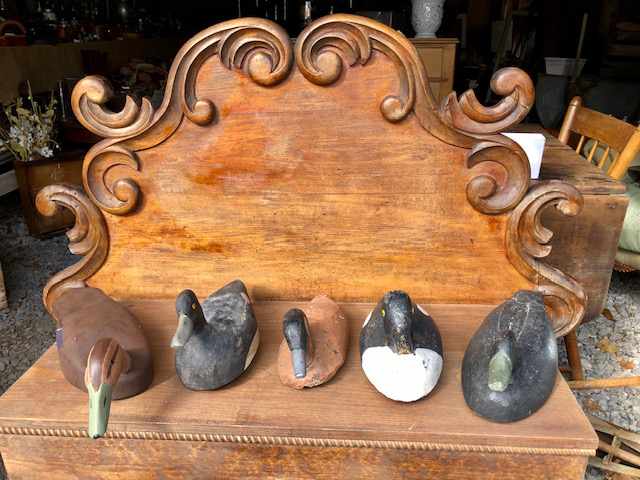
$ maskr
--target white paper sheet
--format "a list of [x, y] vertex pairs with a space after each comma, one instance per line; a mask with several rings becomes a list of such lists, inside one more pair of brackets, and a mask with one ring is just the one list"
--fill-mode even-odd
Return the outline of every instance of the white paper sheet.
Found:
[[506, 136], [518, 143], [525, 152], [529, 160], [532, 179], [537, 179], [539, 176], [544, 149], [545, 143], [545, 136], [539, 133], [502, 133]]

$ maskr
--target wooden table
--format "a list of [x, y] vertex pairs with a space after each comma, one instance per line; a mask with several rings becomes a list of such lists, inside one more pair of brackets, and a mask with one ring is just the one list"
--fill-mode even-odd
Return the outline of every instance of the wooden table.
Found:
[[626, 188], [623, 183], [613, 180], [566, 145], [561, 144], [557, 139], [546, 132], [540, 125], [525, 124], [515, 127], [513, 131], [545, 134], [546, 138], [540, 180], [558, 179], [572, 184], [582, 193], [584, 200], [584, 208], [578, 216], [568, 218], [549, 208], [543, 215], [543, 223], [549, 226], [554, 233], [553, 248], [547, 262], [572, 276], [584, 286], [588, 299], [584, 322], [598, 317], [605, 304], [619, 238], [629, 198], [624, 195]]

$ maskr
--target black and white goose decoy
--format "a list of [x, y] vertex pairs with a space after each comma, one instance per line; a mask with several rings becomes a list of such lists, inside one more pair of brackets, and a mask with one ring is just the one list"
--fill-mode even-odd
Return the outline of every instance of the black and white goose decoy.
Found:
[[540, 293], [531, 291], [518, 291], [509, 299], [497, 307], [487, 316], [470, 341], [465, 352], [462, 367], [462, 386], [466, 404], [479, 415], [496, 422], [513, 422], [527, 417], [542, 407], [551, 394], [556, 382], [558, 365], [556, 337], [546, 315], [543, 298]]
[[178, 295], [176, 302], [176, 309], [178, 317], [178, 327], [170, 346], [176, 350], [175, 362], [177, 374], [185, 387], [194, 390], [211, 390], [219, 388], [231, 382], [241, 375], [250, 365], [257, 351], [259, 344], [259, 333], [251, 302], [244, 284], [240, 280], [236, 280], [210, 295], [201, 306], [193, 291], [185, 290]]
[[431, 392], [439, 380], [443, 366], [442, 342], [437, 326], [431, 317], [419, 306], [413, 303], [408, 294], [402, 291], [391, 291], [384, 296], [366, 319], [360, 335], [361, 364], [366, 377], [380, 393], [393, 400], [407, 402], [418, 400]]

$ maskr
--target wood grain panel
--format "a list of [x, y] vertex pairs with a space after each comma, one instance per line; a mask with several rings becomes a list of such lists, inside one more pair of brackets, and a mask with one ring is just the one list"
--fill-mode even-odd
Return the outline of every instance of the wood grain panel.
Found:
[[237, 478], [262, 480], [293, 479], [325, 480], [362, 478], [415, 480], [429, 478], [441, 480], [538, 480], [542, 479], [579, 480], [583, 478], [587, 460], [584, 456], [546, 456], [470, 453], [433, 451], [421, 452], [398, 450], [299, 447], [281, 446], [256, 446], [190, 442], [172, 442], [148, 440], [107, 440], [99, 442], [83, 439], [0, 436], [0, 450], [6, 453], [5, 463], [11, 480], [104, 479], [224, 479]]
[[[425, 132], [413, 115], [396, 124], [384, 120], [378, 108], [383, 98], [398, 88], [397, 76], [385, 56], [376, 54], [366, 68], [355, 68], [329, 88], [311, 84], [296, 70], [279, 85], [264, 89], [242, 74], [225, 69], [214, 56], [200, 68], [198, 98], [211, 98], [218, 107], [217, 124], [204, 128], [184, 119], [176, 133], [153, 149], [138, 152], [141, 173], [135, 176], [142, 193], [142, 203], [134, 215], [122, 217], [106, 214], [111, 238], [111, 256], [89, 283], [115, 295], [154, 298], [174, 297], [183, 286], [204, 294], [232, 278], [243, 278], [258, 299], [309, 299], [322, 290], [340, 300], [373, 300], [390, 288], [410, 288], [417, 299], [447, 303], [497, 303], [517, 289], [532, 286], [511, 267], [504, 253], [505, 215], [489, 216], [478, 213], [467, 203], [465, 190], [469, 175], [464, 165], [467, 150], [445, 144]], [[112, 174], [117, 177], [123, 167], [114, 167]], [[136, 261], [131, 263], [131, 252], [136, 251]]]

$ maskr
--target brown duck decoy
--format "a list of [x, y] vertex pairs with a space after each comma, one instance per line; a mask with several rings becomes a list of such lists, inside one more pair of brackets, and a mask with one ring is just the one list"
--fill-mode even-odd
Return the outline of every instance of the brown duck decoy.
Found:
[[55, 334], [61, 368], [66, 379], [73, 385], [89, 393], [89, 413], [88, 432], [91, 439], [104, 436], [108, 424], [111, 401], [130, 397], [145, 391], [151, 383], [153, 377], [151, 352], [140, 322], [122, 305], [97, 288], [70, 288], [52, 305], [52, 313], [60, 325]]
[[345, 362], [347, 356], [349, 343], [349, 334], [348, 323], [337, 304], [326, 295], [319, 295], [301, 309], [293, 308], [284, 315], [283, 324], [283, 331], [284, 339], [280, 346], [278, 360], [278, 369], [281, 382], [285, 385], [298, 389], [317, 386], [327, 382], [333, 378]]

